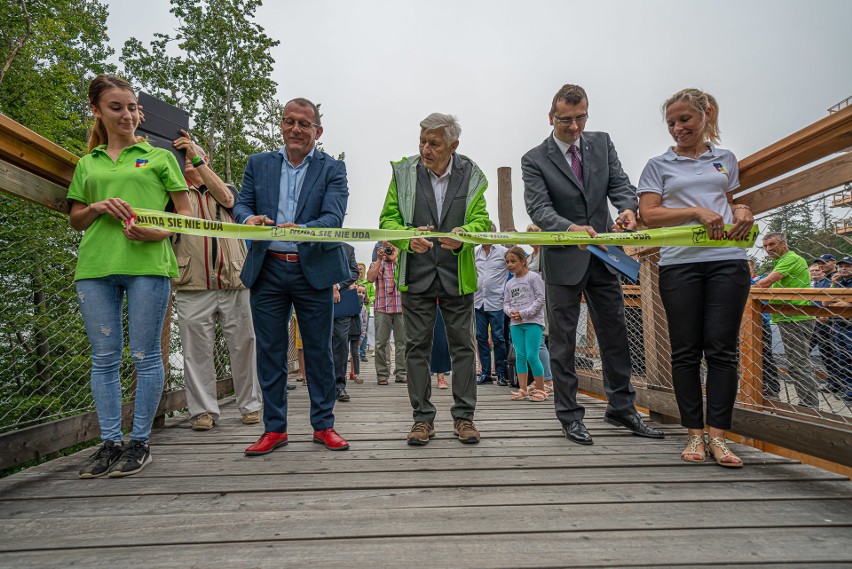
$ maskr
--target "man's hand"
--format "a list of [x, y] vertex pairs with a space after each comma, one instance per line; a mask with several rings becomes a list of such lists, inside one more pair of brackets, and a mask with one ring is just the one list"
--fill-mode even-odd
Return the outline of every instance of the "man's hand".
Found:
[[[455, 250], [461, 247], [463, 244], [462, 242], [451, 238], [442, 237], [437, 239], [443, 249]], [[451, 230], [454, 233], [459, 233], [464, 230], [458, 227]]]
[[244, 223], [248, 225], [253, 225], [257, 226], [266, 225], [274, 225], [274, 222], [275, 221], [264, 215], [257, 215], [253, 216], [249, 216]]
[[302, 227], [298, 224], [291, 222], [287, 222], [282, 224], [277, 224], [277, 227], [282, 228], [300, 228]]
[[636, 219], [636, 215], [634, 211], [630, 209], [625, 209], [617, 218], [614, 225], [612, 227], [612, 232], [635, 231], [638, 225]]
[[[598, 235], [594, 228], [590, 226], [586, 225], [582, 226], [576, 224], [572, 224], [567, 230], [569, 232], [579, 232], [588, 234], [591, 237], [597, 237]], [[586, 250], [589, 245], [576, 245], [582, 250]], [[606, 251], [608, 249], [604, 246], [600, 246], [602, 250]], [[635, 224], [635, 218], [634, 221]]]
[[334, 303], [339, 303], [341, 299], [339, 288], [337, 284], [333, 285], [333, 299]]
[[[410, 240], [409, 245], [412, 251], [416, 253], [423, 253], [431, 249], [435, 244], [424, 238], [417, 237]], [[430, 231], [435, 228], [432, 226], [421, 226], [416, 228], [419, 231]]]
[[191, 161], [198, 157], [195, 145], [188, 132], [184, 130], [180, 130], [183, 136], [173, 141], [173, 145], [180, 150], [184, 150], [186, 154], [186, 158]]

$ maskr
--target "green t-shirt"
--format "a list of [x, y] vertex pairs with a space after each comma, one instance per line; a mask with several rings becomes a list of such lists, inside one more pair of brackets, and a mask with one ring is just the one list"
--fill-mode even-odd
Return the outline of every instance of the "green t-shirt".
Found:
[[[143, 141], [126, 148], [115, 162], [106, 152], [106, 145], [98, 146], [78, 161], [66, 199], [82, 202], [87, 205], [110, 198], [121, 198], [133, 207], [164, 211], [169, 199], [169, 192], [186, 191], [187, 185], [174, 155], [165, 149], [155, 148]], [[127, 239], [122, 232], [123, 224], [108, 214], [101, 214], [85, 231], [79, 247], [75, 280], [103, 277], [116, 274], [179, 277], [177, 263], [169, 240], [146, 242]]]
[[[809, 288], [811, 282], [807, 262], [800, 256], [791, 250], [774, 261], [773, 271], [784, 275], [782, 279], [772, 284], [770, 288]], [[771, 323], [810, 320], [815, 317], [804, 315], [794, 315], [772, 314], [770, 318]], [[809, 300], [792, 300], [790, 301], [770, 301], [770, 304], [811, 305]]]

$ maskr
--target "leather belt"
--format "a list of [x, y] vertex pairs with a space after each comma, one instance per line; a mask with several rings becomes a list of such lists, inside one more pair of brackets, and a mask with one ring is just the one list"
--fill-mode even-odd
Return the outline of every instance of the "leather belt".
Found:
[[300, 261], [299, 255], [294, 253], [282, 253], [270, 250], [266, 253], [270, 256], [283, 261], [295, 263]]

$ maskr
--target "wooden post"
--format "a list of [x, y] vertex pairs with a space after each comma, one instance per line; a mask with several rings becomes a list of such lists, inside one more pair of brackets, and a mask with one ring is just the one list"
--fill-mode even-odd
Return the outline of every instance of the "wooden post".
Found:
[[750, 298], [746, 306], [742, 319], [740, 330], [740, 358], [741, 380], [737, 400], [744, 408], [760, 409], [764, 406], [763, 389], [763, 363], [762, 354], [763, 346], [762, 311], [763, 303], [760, 299]]
[[500, 167], [498, 170], [498, 213], [499, 231], [505, 231], [512, 229], [519, 229], [514, 226], [512, 199], [511, 167]]
[[[646, 373], [648, 388], [672, 392], [671, 352], [666, 315], [659, 294], [659, 277], [657, 263], [659, 259], [659, 249], [644, 251], [640, 257], [640, 289], [642, 308]], [[649, 409], [652, 421], [664, 424], [679, 423], [679, 418], [659, 413], [653, 409]]]

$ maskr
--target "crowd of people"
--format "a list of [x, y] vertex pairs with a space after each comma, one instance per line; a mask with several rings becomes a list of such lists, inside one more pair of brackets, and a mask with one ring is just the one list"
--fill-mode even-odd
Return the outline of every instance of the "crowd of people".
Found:
[[[263, 434], [243, 452], [248, 456], [264, 455], [288, 443], [288, 359], [291, 315], [298, 313], [299, 373], [309, 394], [313, 441], [334, 452], [350, 448], [335, 427], [334, 404], [350, 400], [346, 382], [360, 383], [370, 319], [374, 320], [376, 382], [406, 384], [414, 421], [405, 439], [410, 446], [424, 446], [435, 436], [438, 410], [432, 401], [432, 374], [438, 389], [452, 389], [452, 431], [462, 444], [477, 444], [482, 436], [474, 423], [478, 385], [516, 386], [507, 396], [516, 401], [552, 401], [564, 436], [576, 444], [593, 445], [578, 397], [576, 342], [581, 303], [585, 301], [598, 337], [607, 403], [604, 421], [639, 436], [662, 440], [663, 432], [646, 424], [636, 409], [621, 281], [615, 271], [583, 246], [519, 247], [468, 244], [450, 237], [407, 239], [377, 244], [370, 266], [358, 263], [352, 245], [336, 242], [244, 241], [173, 233], [136, 226], [133, 208], [166, 209], [188, 216], [261, 226], [323, 228], [342, 227], [349, 196], [345, 165], [316, 147], [324, 128], [316, 104], [300, 97], [285, 104], [280, 124], [284, 147], [249, 157], [239, 193], [213, 173], [203, 149], [185, 131], [173, 144], [186, 155], [183, 171], [169, 150], [153, 147], [134, 133], [143, 116], [131, 86], [117, 77], [101, 74], [89, 86], [89, 101], [95, 120], [88, 153], [79, 161], [68, 193], [71, 226], [83, 233], [75, 276], [78, 300], [92, 351], [91, 385], [100, 423], [102, 444], [80, 469], [80, 478], [132, 476], [152, 462], [148, 440], [164, 380], [159, 338], [170, 294], [174, 290], [184, 357], [188, 409], [192, 430], [210, 430], [219, 419], [212, 359], [216, 324], [220, 325], [230, 352], [237, 406], [246, 425], [263, 423]], [[737, 159], [719, 147], [718, 104], [711, 95], [695, 89], [681, 90], [664, 103], [663, 112], [674, 145], [648, 162], [635, 188], [629, 181], [608, 133], [586, 131], [590, 100], [581, 86], [565, 85], [554, 95], [547, 117], [553, 132], [521, 158], [525, 201], [532, 231], [610, 232], [636, 230], [640, 218], [649, 227], [702, 224], [711, 240], [746, 237], [755, 221], [747, 205], [733, 205], [732, 193], [738, 186]], [[668, 317], [675, 396], [689, 442], [680, 457], [691, 464], [711, 459], [725, 468], [744, 465], [725, 443], [738, 387], [738, 327], [752, 281], [744, 250], [734, 247], [664, 247], [660, 256], [660, 291]], [[493, 229], [486, 207], [487, 177], [472, 159], [458, 152], [462, 127], [453, 115], [432, 113], [419, 123], [419, 153], [392, 163], [390, 182], [379, 219], [380, 229], [482, 233]], [[777, 318], [804, 405], [811, 405], [815, 389], [807, 355], [816, 324], [811, 318]], [[777, 233], [763, 238], [775, 268], [754, 286], [810, 286], [808, 268]], [[138, 377], [132, 430], [125, 444], [122, 434], [119, 366], [123, 345], [121, 318], [126, 296], [131, 353]], [[850, 390], [850, 331], [846, 320], [823, 323], [818, 349], [834, 349], [838, 365], [831, 389]], [[852, 258], [837, 261], [837, 275], [824, 271], [831, 255], [820, 257], [821, 286], [851, 286]], [[701, 360], [707, 362], [706, 409], [700, 374]]]

